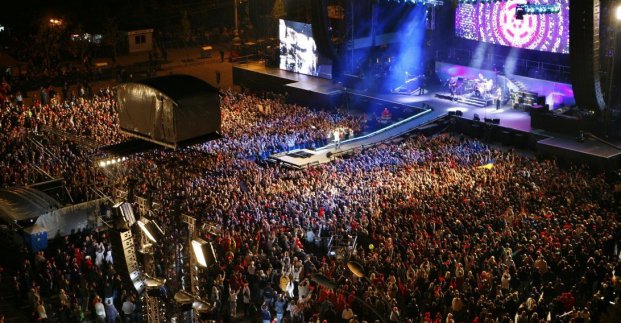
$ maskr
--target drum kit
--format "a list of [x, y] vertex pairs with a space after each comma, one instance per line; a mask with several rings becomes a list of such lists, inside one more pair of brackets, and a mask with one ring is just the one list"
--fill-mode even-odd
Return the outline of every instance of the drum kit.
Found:
[[481, 74], [479, 74], [479, 77], [474, 79], [466, 79], [462, 77], [451, 77], [448, 81], [448, 85], [451, 95], [462, 95], [470, 93], [472, 96], [480, 98], [487, 98], [491, 95], [494, 85], [494, 81], [491, 79], [487, 79]]

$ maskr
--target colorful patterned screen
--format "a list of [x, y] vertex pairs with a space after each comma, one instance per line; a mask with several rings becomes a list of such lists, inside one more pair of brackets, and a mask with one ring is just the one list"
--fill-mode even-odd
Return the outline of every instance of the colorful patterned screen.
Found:
[[466, 39], [519, 48], [567, 54], [569, 53], [569, 0], [535, 0], [527, 1], [531, 4], [542, 4], [549, 5], [560, 4], [561, 8], [559, 13], [552, 14], [524, 15], [522, 20], [516, 19], [516, 8], [518, 4], [526, 4], [527, 0], [509, 0], [509, 1], [485, 3], [478, 2], [474, 4], [458, 4], [456, 11], [456, 35]]

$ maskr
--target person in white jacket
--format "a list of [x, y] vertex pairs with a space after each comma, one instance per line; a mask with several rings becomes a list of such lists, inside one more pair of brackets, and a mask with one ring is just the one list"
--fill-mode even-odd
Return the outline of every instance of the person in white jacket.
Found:
[[96, 316], [96, 322], [99, 323], [105, 323], [106, 315], [106, 311], [100, 297], [96, 296], [95, 303], [94, 307]]

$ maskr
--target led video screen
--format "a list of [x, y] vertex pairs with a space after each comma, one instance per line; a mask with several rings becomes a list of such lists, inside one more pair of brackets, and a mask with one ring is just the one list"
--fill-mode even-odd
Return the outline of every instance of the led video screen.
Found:
[[280, 69], [298, 73], [327, 78], [331, 78], [331, 61], [323, 57], [318, 53], [312, 30], [312, 25], [304, 23], [280, 19], [279, 24], [280, 56]]
[[[565, 54], [569, 54], [569, 0], [511, 0], [499, 2], [467, 4], [463, 3], [457, 6], [456, 13], [455, 30], [458, 37], [495, 44], [520, 48]], [[524, 15], [522, 20], [516, 18], [516, 6], [528, 3], [532, 5], [549, 5], [560, 4], [560, 12], [551, 14], [534, 14]]]

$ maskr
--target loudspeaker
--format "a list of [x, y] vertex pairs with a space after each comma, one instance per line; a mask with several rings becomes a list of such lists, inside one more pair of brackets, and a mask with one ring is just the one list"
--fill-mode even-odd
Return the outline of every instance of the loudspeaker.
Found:
[[332, 60], [332, 71], [331, 73], [333, 77], [338, 78], [342, 74], [340, 58], [334, 45], [331, 38], [330, 23], [328, 16], [328, 0], [316, 0], [311, 2], [310, 11], [312, 22], [312, 35], [315, 41], [318, 52], [324, 56]]
[[537, 105], [541, 105], [541, 106], [545, 105], [545, 103], [546, 97], [544, 96], [538, 96], [536, 101]]
[[456, 112], [454, 111], [449, 111], [448, 114], [450, 116], [455, 116], [456, 114]]
[[492, 123], [492, 119], [490, 118], [484, 118], [484, 122], [487, 123]]
[[603, 110], [606, 106], [603, 96], [601, 87], [600, 64], [600, 0], [570, 0], [570, 14], [569, 25], [570, 39], [569, 43], [570, 47], [570, 61], [572, 69], [571, 74], [572, 85], [576, 102], [579, 107], [594, 110]]
[[109, 234], [112, 247], [112, 251], [114, 256], [114, 267], [117, 272], [121, 274], [122, 279], [129, 285], [134, 287], [140, 294], [145, 286], [143, 280], [143, 276], [139, 266], [135, 250], [134, 240], [130, 230], [125, 230], [121, 231], [115, 230], [110, 230]]
[[461, 117], [462, 115], [463, 117], [463, 112], [460, 110], [456, 110], [455, 112], [457, 116]]
[[492, 120], [492, 123], [498, 125], [500, 124], [500, 119], [498, 118], [496, 118]]

